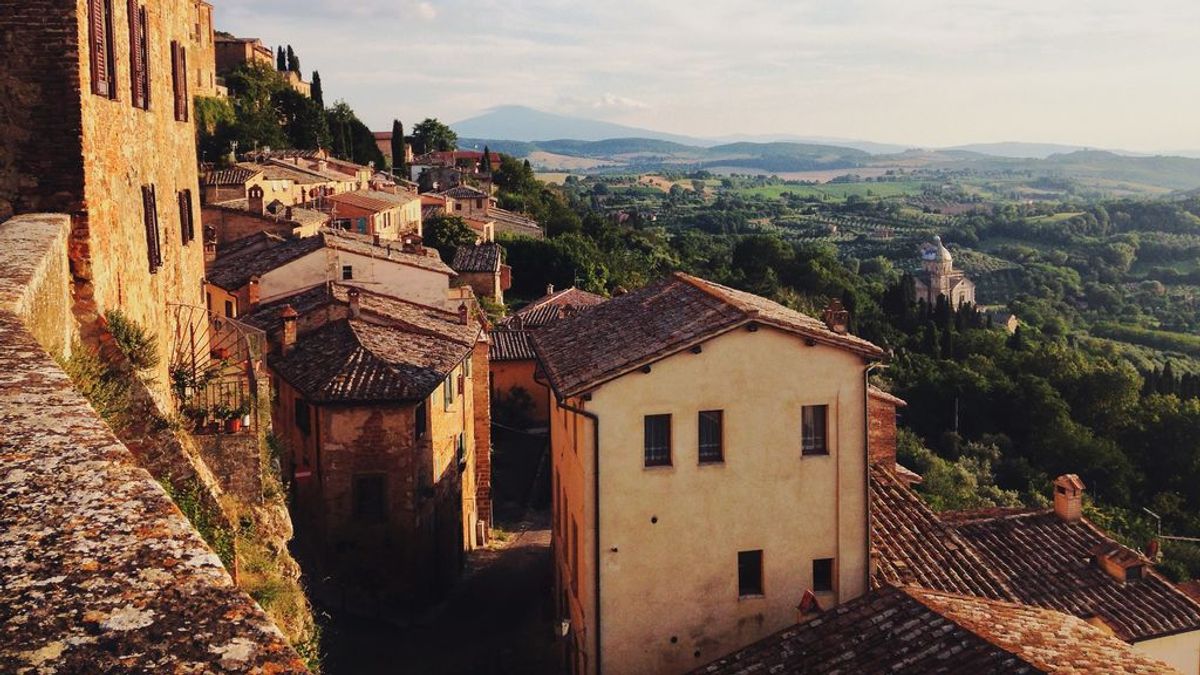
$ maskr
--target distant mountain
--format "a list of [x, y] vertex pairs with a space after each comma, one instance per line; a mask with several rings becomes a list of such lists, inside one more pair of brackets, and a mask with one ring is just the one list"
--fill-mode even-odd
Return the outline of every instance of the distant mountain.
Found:
[[792, 134], [736, 134], [716, 139], [724, 143], [751, 142], [757, 143], [790, 142], [850, 148], [873, 154], [894, 154], [903, 152], [911, 147], [903, 145], [834, 137], [812, 136], [804, 136]]
[[549, 113], [522, 106], [507, 105], [493, 108], [480, 115], [452, 124], [452, 128], [462, 137], [481, 139], [502, 139], [514, 141], [545, 141], [555, 139], [569, 139], [581, 141], [598, 141], [610, 139], [637, 138], [666, 141], [695, 146], [707, 146], [715, 144], [711, 141], [680, 135], [660, 132], [607, 122]]
[[[1067, 154], [1082, 151], [1100, 150], [1095, 147], [1049, 143], [1005, 142], [979, 143], [954, 146], [945, 150], [960, 150], [999, 157], [1021, 159], [1044, 159], [1057, 154]], [[1141, 153], [1105, 149], [1104, 151], [1123, 156], [1141, 156]]]

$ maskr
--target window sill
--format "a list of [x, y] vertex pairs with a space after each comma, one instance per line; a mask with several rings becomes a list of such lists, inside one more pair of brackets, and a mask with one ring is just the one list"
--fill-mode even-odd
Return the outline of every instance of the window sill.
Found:
[[715, 460], [700, 460], [697, 465], [701, 467], [712, 466], [725, 466], [725, 463], [723, 459]]
[[651, 464], [649, 465], [644, 465], [644, 470], [651, 471], [657, 470], [674, 469], [673, 464]]
[[832, 456], [831, 452], [825, 451], [827, 452], [810, 452], [806, 453], [802, 452], [802, 458], [827, 458]]
[[747, 601], [760, 600], [765, 599], [765, 594], [745, 594], [738, 597], [739, 602], [743, 601]]

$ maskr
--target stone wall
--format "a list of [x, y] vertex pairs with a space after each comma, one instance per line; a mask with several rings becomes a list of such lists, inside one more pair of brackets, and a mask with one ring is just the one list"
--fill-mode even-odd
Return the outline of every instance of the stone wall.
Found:
[[478, 514], [478, 521], [484, 525], [484, 541], [476, 543], [484, 544], [490, 537], [493, 524], [492, 493], [492, 470], [491, 407], [489, 379], [489, 344], [481, 341], [476, 346], [472, 355], [474, 376], [472, 380], [474, 403], [475, 462], [476, 506]]
[[69, 305], [56, 301], [67, 296], [68, 215], [18, 217], [0, 224], [0, 420], [0, 580], [0, 672], [74, 672], [159, 671], [305, 672], [304, 665], [278, 629], [251, 599], [236, 588], [230, 575], [151, 475], [138, 466], [129, 450], [116, 438], [49, 355], [45, 347], [70, 342]]

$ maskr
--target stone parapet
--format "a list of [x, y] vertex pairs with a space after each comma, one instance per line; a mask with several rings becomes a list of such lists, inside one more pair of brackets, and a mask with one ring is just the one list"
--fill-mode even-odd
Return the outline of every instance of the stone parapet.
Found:
[[71, 343], [66, 242], [71, 222], [66, 216], [30, 215], [0, 223], [0, 655], [1, 672], [305, 672], [304, 664], [260, 607], [236, 587], [219, 560], [152, 477], [138, 465], [45, 350]]

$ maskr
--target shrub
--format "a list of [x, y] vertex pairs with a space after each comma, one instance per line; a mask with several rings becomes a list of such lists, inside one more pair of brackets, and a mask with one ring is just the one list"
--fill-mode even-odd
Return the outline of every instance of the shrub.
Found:
[[156, 368], [160, 362], [156, 337], [148, 333], [145, 328], [130, 319], [120, 310], [110, 310], [104, 314], [109, 330], [118, 346], [137, 370], [148, 370]]

